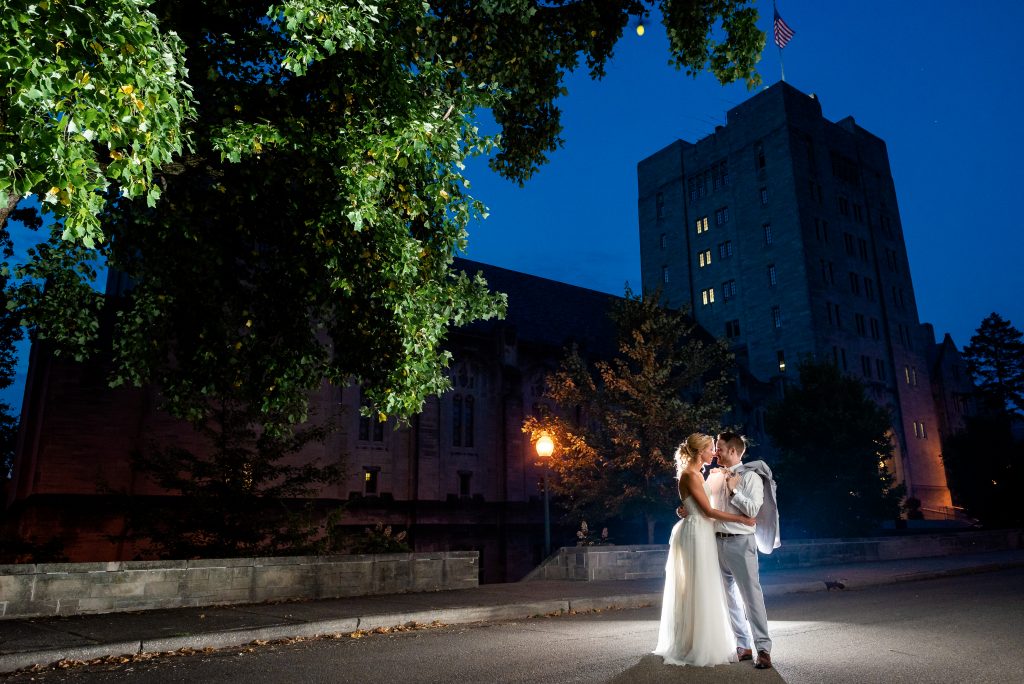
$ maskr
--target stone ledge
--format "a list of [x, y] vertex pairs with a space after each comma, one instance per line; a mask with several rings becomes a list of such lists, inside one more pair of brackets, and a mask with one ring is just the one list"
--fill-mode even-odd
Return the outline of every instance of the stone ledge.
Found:
[[0, 588], [3, 594], [0, 604], [0, 619], [133, 611], [177, 607], [250, 603], [268, 600], [296, 600], [461, 589], [478, 587], [478, 554], [472, 551], [316, 557], [288, 557], [85, 563], [34, 564], [0, 566]]
[[[946, 556], [968, 553], [1024, 548], [1024, 530], [981, 530], [884, 537], [831, 539], [783, 540], [783, 545], [772, 554], [759, 556], [761, 570], [776, 570], [837, 564]], [[556, 579], [582, 581], [652, 578], [663, 577], [668, 545], [633, 545], [627, 546], [603, 545], [582, 547], [562, 547], [521, 581], [548, 580]]]

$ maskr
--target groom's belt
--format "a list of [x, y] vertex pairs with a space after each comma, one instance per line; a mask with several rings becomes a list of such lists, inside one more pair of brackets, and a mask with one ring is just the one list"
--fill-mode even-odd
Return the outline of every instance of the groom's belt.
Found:
[[718, 538], [728, 538], [740, 536], [745, 536], [745, 534], [737, 533], [715, 532], [715, 536]]

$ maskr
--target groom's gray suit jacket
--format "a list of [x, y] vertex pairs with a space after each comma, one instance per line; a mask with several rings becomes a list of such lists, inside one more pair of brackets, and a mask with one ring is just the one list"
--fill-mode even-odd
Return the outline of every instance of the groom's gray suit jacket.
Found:
[[739, 475], [752, 470], [761, 477], [764, 484], [764, 501], [756, 517], [755, 539], [759, 552], [770, 555], [774, 549], [781, 546], [779, 523], [779, 511], [777, 502], [776, 485], [769, 466], [761, 460], [741, 464], [733, 471]]

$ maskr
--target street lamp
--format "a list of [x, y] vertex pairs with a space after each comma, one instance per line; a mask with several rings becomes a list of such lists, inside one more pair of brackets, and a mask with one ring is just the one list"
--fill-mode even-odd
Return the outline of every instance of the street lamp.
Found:
[[539, 457], [545, 461], [544, 470], [544, 555], [546, 559], [551, 553], [549, 486], [548, 476], [549, 466], [549, 459], [553, 453], [554, 449], [554, 443], [550, 436], [546, 433], [542, 433], [536, 444], [536, 450]]

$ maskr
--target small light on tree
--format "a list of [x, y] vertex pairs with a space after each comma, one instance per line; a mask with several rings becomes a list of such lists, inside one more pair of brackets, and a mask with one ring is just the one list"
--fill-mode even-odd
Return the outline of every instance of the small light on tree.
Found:
[[645, 31], [645, 27], [642, 21], [642, 20], [637, 24], [636, 31], [637, 35], [642, 37], [644, 35]]

